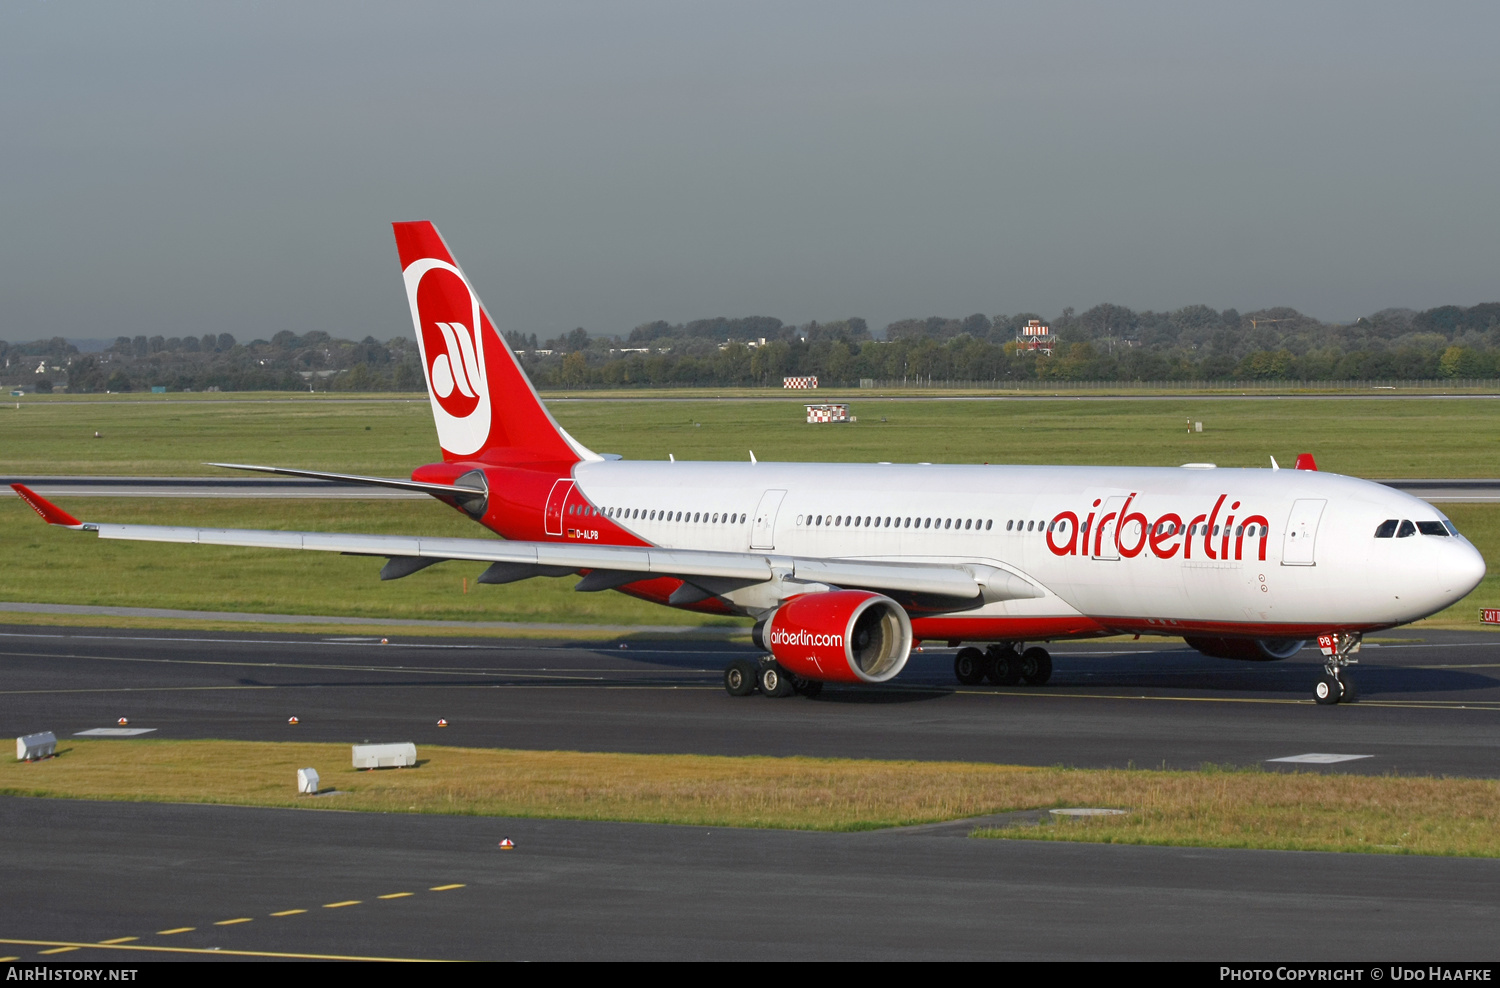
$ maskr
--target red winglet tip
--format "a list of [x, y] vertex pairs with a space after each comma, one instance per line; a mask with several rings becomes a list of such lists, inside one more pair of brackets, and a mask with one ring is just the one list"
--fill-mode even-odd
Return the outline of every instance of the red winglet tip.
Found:
[[83, 523], [67, 512], [38, 495], [22, 484], [11, 484], [13, 489], [46, 523], [76, 528], [81, 527]]
[[1304, 470], [1317, 471], [1318, 469], [1313, 455], [1309, 453], [1300, 453], [1296, 461], [1295, 469]]

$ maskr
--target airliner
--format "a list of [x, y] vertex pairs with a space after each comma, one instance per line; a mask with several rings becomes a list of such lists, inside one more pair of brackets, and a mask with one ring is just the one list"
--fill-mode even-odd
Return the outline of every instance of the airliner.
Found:
[[1364, 634], [1418, 620], [1458, 601], [1478, 586], [1486, 567], [1478, 550], [1432, 505], [1384, 485], [1320, 471], [1306, 453], [1289, 469], [1219, 469], [1210, 464], [1158, 467], [805, 463], [633, 461], [593, 452], [567, 433], [550, 415], [435, 227], [426, 221], [394, 223], [396, 244], [443, 458], [401, 480], [243, 463], [217, 466], [424, 492], [501, 536], [470, 539], [85, 523], [21, 485], [12, 486], [48, 523], [116, 539], [325, 551], [385, 558], [380, 579], [399, 579], [448, 559], [488, 564], [477, 580], [488, 585], [576, 573], [578, 592], [614, 591], [699, 614], [749, 616], [761, 658], [735, 660], [723, 672], [730, 695], [814, 695], [826, 684], [881, 684], [897, 678], [922, 640], [957, 647], [953, 673], [961, 684], [1042, 685], [1052, 676], [1052, 657], [1039, 643], [1123, 634], [1176, 636], [1210, 657], [1256, 661], [1286, 659], [1315, 639], [1325, 660], [1313, 697], [1324, 706], [1355, 700], [1353, 666]]

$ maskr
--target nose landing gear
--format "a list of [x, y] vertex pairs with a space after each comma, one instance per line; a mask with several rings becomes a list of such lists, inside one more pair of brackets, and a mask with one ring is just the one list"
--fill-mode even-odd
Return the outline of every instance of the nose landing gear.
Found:
[[1325, 658], [1324, 673], [1314, 687], [1314, 701], [1320, 705], [1356, 702], [1357, 692], [1353, 678], [1347, 673], [1347, 667], [1358, 663], [1357, 655], [1362, 641], [1362, 634], [1358, 632], [1346, 632], [1320, 635], [1317, 642]]

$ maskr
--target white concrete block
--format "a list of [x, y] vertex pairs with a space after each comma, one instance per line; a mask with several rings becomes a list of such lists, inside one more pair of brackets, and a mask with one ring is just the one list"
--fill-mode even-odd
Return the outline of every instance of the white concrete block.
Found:
[[316, 794], [319, 790], [319, 775], [314, 768], [304, 768], [297, 771], [297, 790], [299, 794]]
[[353, 746], [353, 767], [357, 769], [369, 769], [391, 767], [408, 767], [416, 765], [417, 755], [414, 743], [393, 743], [391, 744], [370, 744]]
[[56, 739], [54, 732], [42, 732], [16, 738], [17, 760], [33, 760], [55, 755]]

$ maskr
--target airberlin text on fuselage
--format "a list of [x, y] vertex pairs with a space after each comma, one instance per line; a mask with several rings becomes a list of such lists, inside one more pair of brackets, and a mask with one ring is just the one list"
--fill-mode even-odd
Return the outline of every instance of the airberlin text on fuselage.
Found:
[[1196, 546], [1202, 559], [1242, 559], [1247, 530], [1254, 552], [1258, 542], [1258, 560], [1265, 561], [1269, 522], [1263, 515], [1240, 513], [1241, 502], [1236, 500], [1224, 508], [1229, 495], [1221, 494], [1209, 511], [1187, 518], [1175, 512], [1166, 512], [1151, 520], [1143, 511], [1132, 510], [1137, 494], [1131, 492], [1117, 511], [1108, 511], [1096, 518], [1104, 499], [1096, 499], [1082, 520], [1073, 510], [1057, 513], [1047, 527], [1046, 542], [1052, 553], [1059, 556], [1079, 555], [1114, 558], [1114, 554], [1103, 551], [1109, 546], [1123, 558], [1136, 558], [1149, 547], [1151, 555], [1168, 560], [1181, 551], [1184, 559], [1192, 558]]

